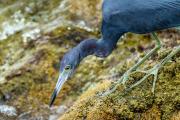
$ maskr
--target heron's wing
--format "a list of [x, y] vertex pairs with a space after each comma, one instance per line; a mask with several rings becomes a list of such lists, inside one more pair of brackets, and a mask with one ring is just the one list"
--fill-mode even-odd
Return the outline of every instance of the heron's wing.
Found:
[[[103, 14], [103, 18], [107, 23], [109, 22], [113, 22], [109, 19], [111, 18], [118, 15], [121, 16], [121, 14], [127, 14], [127, 17], [129, 12], [133, 12], [138, 11], [136, 12], [141, 12], [145, 13], [147, 11], [157, 11], [163, 9], [170, 9], [170, 10], [174, 9], [179, 16], [180, 12], [180, 0], [115, 0], [117, 1], [109, 0], [104, 0], [102, 7]], [[133, 15], [136, 16], [136, 14]], [[130, 15], [129, 17], [131, 17]]]
[[175, 27], [180, 25], [180, 0], [123, 0], [117, 0], [112, 2], [112, 0], [105, 0], [103, 4], [103, 20], [107, 23], [112, 25], [121, 27], [121, 29], [131, 32], [141, 33], [146, 32], [150, 32], [156, 30], [165, 29], [171, 27]]

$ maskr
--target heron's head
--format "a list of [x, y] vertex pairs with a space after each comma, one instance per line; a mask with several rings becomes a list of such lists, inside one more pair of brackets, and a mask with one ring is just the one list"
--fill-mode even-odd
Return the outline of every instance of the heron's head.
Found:
[[50, 106], [52, 105], [56, 97], [60, 91], [63, 85], [74, 72], [76, 68], [79, 64], [82, 59], [87, 56], [93, 54], [95, 54], [95, 51], [97, 51], [98, 45], [95, 39], [88, 39], [83, 41], [79, 44], [79, 45], [75, 47], [65, 54], [61, 61], [60, 70], [60, 74], [55, 88], [53, 93], [51, 97]]
[[51, 107], [54, 101], [55, 101], [56, 97], [60, 91], [63, 85], [74, 72], [80, 61], [80, 53], [78, 48], [76, 47], [72, 49], [64, 55], [61, 61], [60, 68], [60, 74], [56, 85], [53, 93], [51, 97], [50, 105]]

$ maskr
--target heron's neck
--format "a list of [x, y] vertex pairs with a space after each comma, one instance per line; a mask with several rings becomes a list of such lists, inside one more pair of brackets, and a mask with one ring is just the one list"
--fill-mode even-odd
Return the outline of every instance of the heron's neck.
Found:
[[78, 46], [80, 54], [80, 59], [82, 59], [87, 56], [90, 55], [95, 55], [99, 57], [102, 57], [103, 58], [108, 56], [113, 51], [116, 46], [117, 43], [119, 39], [122, 34], [117, 34], [119, 35], [112, 37], [114, 38], [109, 39], [111, 38], [108, 39], [102, 38], [98, 40], [92, 39], [85, 40], [81, 42]]

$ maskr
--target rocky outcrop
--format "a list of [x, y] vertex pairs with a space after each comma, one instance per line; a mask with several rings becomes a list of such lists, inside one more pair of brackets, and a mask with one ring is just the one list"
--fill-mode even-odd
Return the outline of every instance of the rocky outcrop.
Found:
[[[179, 73], [179, 54], [175, 56], [171, 62], [167, 64], [160, 70], [155, 92], [155, 96], [151, 93], [152, 83], [152, 77], [149, 78], [139, 86], [124, 94], [125, 86], [119, 85], [117, 90], [113, 93], [107, 96], [102, 97], [102, 93], [108, 90], [113, 84], [117, 80], [121, 77], [124, 72], [148, 52], [154, 45], [149, 35], [137, 35], [129, 33], [123, 36], [118, 43], [116, 48], [111, 55], [104, 59], [98, 58], [93, 56], [89, 56], [83, 60], [72, 78], [65, 84], [54, 105], [51, 109], [48, 106], [51, 94], [54, 88], [59, 72], [59, 61], [66, 51], [67, 51], [84, 39], [92, 37], [100, 37], [101, 5], [101, 0], [96, 0], [92, 1], [86, 0], [77, 1], [73, 0], [52, 0], [30, 1], [26, 2], [22, 0], [14, 1], [7, 0], [0, 3], [0, 92], [0, 106], [11, 106], [16, 112], [16, 116], [9, 116], [0, 111], [0, 118], [8, 120], [21, 119], [19, 120], [30, 119], [63, 119], [61, 120], [80, 119], [98, 120], [101, 119], [146, 119], [171, 119], [178, 120], [179, 116], [179, 107], [180, 101], [179, 88], [179, 81], [180, 77]], [[162, 40], [164, 47], [141, 67], [143, 69], [148, 69], [161, 60], [176, 46], [180, 43], [179, 31], [172, 29], [165, 31], [159, 32], [159, 35]], [[145, 75], [141, 72], [132, 74], [127, 86], [128, 87]]]

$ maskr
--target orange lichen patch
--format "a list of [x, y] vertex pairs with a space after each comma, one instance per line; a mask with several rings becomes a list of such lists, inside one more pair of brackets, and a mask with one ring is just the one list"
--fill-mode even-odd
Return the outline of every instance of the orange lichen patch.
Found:
[[180, 111], [177, 111], [177, 113], [176, 111], [170, 119], [171, 120], [180, 120]]
[[[161, 114], [160, 110], [157, 106], [153, 105], [152, 108], [141, 114], [140, 115], [140, 120], [161, 120]], [[138, 115], [137, 114], [137, 116], [138, 116]]]

